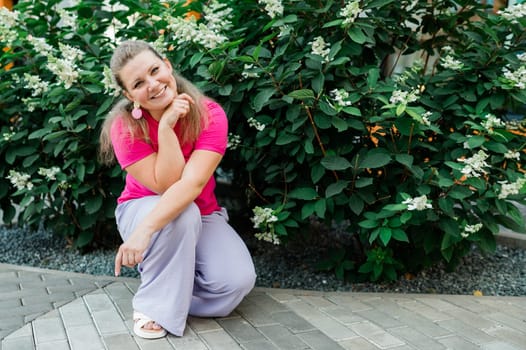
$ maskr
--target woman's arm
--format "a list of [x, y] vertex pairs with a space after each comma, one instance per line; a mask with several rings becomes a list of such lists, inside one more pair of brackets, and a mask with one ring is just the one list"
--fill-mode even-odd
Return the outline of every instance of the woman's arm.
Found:
[[119, 276], [122, 265], [131, 267], [142, 261], [144, 252], [147, 248], [153, 234], [158, 231], [176, 217], [191, 203], [195, 200], [214, 173], [222, 158], [221, 154], [215, 152], [203, 150], [196, 150], [192, 154], [185, 166], [180, 179], [168, 188], [162, 195], [158, 203], [154, 208], [136, 228], [128, 240], [120, 246], [115, 259], [115, 275]]
[[125, 170], [132, 176], [147, 188], [156, 193], [162, 194], [173, 184], [180, 179], [185, 165], [185, 161], [177, 135], [175, 133], [174, 128], [179, 118], [185, 117], [189, 110], [189, 106], [194, 103], [193, 99], [187, 94], [180, 94], [172, 103], [163, 114], [159, 122], [158, 135], [158, 152], [152, 154], [129, 166]]

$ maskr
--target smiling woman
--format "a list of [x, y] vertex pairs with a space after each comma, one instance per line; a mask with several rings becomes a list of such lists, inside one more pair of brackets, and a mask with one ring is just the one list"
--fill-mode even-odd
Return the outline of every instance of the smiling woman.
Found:
[[133, 300], [135, 325], [134, 332], [142, 338], [160, 338], [168, 332], [182, 336], [188, 313], [198, 316], [227, 316], [254, 286], [255, 274], [251, 257], [244, 243], [229, 224], [226, 210], [218, 205], [215, 194], [215, 181], [213, 175], [226, 149], [228, 128], [226, 115], [221, 106], [204, 95], [188, 81], [173, 72], [171, 63], [144, 41], [125, 41], [114, 52], [110, 64], [113, 75], [123, 92], [124, 97], [115, 107], [106, 120], [101, 135], [101, 152], [106, 162], [114, 156], [127, 174], [125, 187], [119, 199], [115, 215], [119, 232], [124, 242], [120, 247], [115, 258], [115, 274], [119, 276], [122, 265], [132, 267], [138, 264], [142, 282]]

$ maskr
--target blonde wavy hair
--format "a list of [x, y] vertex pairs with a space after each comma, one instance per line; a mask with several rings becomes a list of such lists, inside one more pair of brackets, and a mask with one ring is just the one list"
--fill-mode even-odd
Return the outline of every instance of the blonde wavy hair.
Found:
[[[115, 163], [115, 156], [110, 136], [111, 126], [116, 118], [122, 118], [130, 133], [133, 138], [139, 138], [144, 140], [150, 142], [147, 122], [142, 118], [138, 120], [134, 119], [131, 115], [134, 103], [123, 96], [114, 106], [104, 121], [99, 139], [100, 143], [99, 148], [99, 161], [104, 164], [111, 165]], [[196, 103], [190, 106], [189, 114], [186, 117], [179, 119], [181, 134], [178, 136], [182, 145], [188, 142], [194, 142], [208, 122], [208, 116], [204, 105], [204, 101], [207, 97], [194, 85], [188, 80], [174, 72], [173, 74], [177, 84], [178, 94], [185, 93], [191, 96]], [[120, 73], [123, 67], [132, 59], [142, 52], [148, 50], [152, 52], [161, 59], [164, 59], [154, 48], [145, 41], [137, 40], [128, 40], [121, 43], [114, 52], [110, 61], [110, 67], [115, 81], [125, 92], [125, 88]]]

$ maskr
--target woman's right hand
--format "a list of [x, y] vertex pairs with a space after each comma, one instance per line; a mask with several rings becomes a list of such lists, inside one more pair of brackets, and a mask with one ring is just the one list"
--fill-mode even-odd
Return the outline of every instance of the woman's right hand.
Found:
[[150, 242], [151, 236], [142, 230], [136, 229], [128, 239], [119, 248], [116, 255], [115, 260], [115, 276], [119, 276], [121, 271], [121, 266], [133, 267], [143, 261], [144, 254]]
[[184, 93], [178, 95], [167, 108], [162, 115], [160, 119], [160, 125], [163, 124], [173, 129], [180, 118], [184, 118], [190, 111], [190, 106], [195, 103], [191, 96], [185, 93]]

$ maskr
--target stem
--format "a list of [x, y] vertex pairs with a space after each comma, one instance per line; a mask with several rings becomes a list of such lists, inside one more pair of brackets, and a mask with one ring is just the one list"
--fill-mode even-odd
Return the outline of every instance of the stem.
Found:
[[410, 151], [412, 139], [414, 129], [414, 125], [416, 124], [412, 123], [411, 125], [411, 129], [408, 142], [408, 149], [407, 153], [410, 154]]

